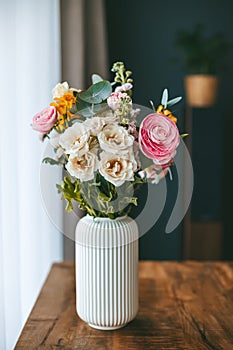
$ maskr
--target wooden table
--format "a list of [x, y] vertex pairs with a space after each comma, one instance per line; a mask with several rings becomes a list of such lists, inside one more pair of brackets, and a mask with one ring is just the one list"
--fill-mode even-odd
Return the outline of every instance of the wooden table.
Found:
[[119, 349], [124, 350], [133, 349], [148, 350], [177, 349], [184, 350], [188, 349], [197, 350], [201, 349], [224, 350], [233, 350], [233, 263], [213, 262], [140, 262], [139, 270], [140, 284], [140, 310], [136, 319], [122, 329], [115, 331], [101, 331], [90, 328], [76, 315], [75, 304], [74, 263], [60, 263], [54, 264], [37, 301], [21, 334], [15, 349], [19, 350], [36, 349], [73, 349], [98, 350]]

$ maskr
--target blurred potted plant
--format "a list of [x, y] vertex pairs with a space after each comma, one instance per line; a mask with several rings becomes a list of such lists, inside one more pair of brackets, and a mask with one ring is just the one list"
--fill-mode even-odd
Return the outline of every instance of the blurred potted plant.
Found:
[[187, 102], [190, 107], [210, 107], [215, 103], [217, 94], [218, 82], [218, 77], [216, 75], [223, 66], [224, 61], [232, 46], [233, 45], [226, 41], [222, 33], [216, 33], [211, 36], [207, 37], [204, 35], [202, 26], [198, 25], [193, 31], [189, 32], [182, 30], [177, 33], [176, 44], [177, 48], [183, 53], [184, 64], [189, 74], [185, 76], [185, 89]]

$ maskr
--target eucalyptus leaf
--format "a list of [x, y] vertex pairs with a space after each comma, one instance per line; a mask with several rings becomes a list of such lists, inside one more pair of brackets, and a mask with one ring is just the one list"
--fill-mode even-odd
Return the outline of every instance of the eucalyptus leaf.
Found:
[[80, 92], [78, 96], [83, 101], [92, 104], [96, 104], [100, 103], [106, 99], [111, 93], [112, 91], [112, 87], [109, 81], [101, 81], [92, 85], [85, 91]]
[[94, 84], [104, 80], [100, 75], [96, 74], [92, 74], [92, 83]]
[[85, 118], [91, 117], [95, 115], [95, 114], [101, 110], [101, 105], [95, 105], [93, 104], [79, 111], [79, 115]]
[[183, 97], [177, 97], [167, 102], [167, 107], [170, 107], [179, 102], [182, 98]]
[[90, 107], [90, 103], [88, 103], [78, 98], [77, 99], [76, 108], [76, 112], [82, 111], [83, 110], [89, 107]]
[[167, 108], [168, 94], [168, 90], [166, 89], [165, 88], [162, 95], [161, 104], [166, 108]]

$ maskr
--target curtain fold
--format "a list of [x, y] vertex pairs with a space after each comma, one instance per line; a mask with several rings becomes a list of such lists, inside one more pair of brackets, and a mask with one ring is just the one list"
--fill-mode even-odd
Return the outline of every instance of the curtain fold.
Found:
[[105, 78], [108, 78], [108, 67], [106, 39], [105, 21], [104, 0], [61, 0], [61, 34], [62, 56], [62, 79], [68, 81], [71, 86], [82, 89], [86, 88], [91, 82], [91, 74], [94, 72], [98, 73]]
[[[8, 350], [12, 349], [33, 305], [53, 261], [62, 260], [62, 236], [55, 228], [46, 214], [42, 204], [40, 189], [40, 164], [44, 147], [38, 138], [38, 133], [34, 132], [30, 126], [33, 115], [47, 106], [51, 99], [51, 89], [60, 79], [60, 69], [59, 0], [46, 1], [16, 0], [0, 1], [0, 37], [1, 46], [0, 67], [1, 85], [0, 83], [1, 107], [0, 167], [0, 349]], [[57, 220], [61, 220], [62, 206], [58, 210]]]
[[[61, 38], [62, 60], [62, 81], [68, 81], [70, 86], [81, 89], [87, 88], [91, 83], [91, 74], [96, 73], [100, 75], [105, 79], [109, 79], [108, 75], [109, 69], [107, 54], [106, 25], [105, 22], [105, 8], [103, 0], [61, 0]], [[65, 259], [74, 259], [74, 244], [73, 244], [75, 228], [78, 217], [73, 213], [64, 213], [64, 230], [65, 234], [64, 243], [64, 255]]]

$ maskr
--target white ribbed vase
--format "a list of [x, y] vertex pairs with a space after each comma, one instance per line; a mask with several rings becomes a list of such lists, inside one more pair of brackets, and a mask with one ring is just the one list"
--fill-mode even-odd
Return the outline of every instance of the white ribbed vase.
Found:
[[118, 218], [114, 220], [106, 218], [94, 218], [88, 215], [78, 221], [76, 229], [76, 300], [77, 312], [81, 319], [88, 323], [92, 327], [104, 330], [118, 329], [122, 327], [135, 318], [138, 310], [138, 228], [136, 222], [128, 216]]

